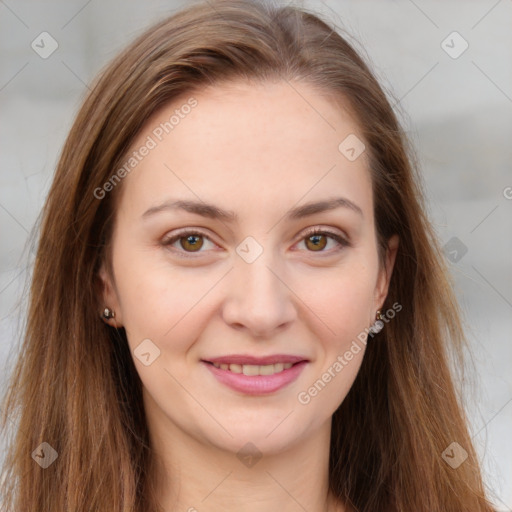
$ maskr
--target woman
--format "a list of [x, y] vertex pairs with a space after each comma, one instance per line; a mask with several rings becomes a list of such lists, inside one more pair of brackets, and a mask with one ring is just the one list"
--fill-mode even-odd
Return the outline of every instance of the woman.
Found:
[[490, 511], [462, 408], [457, 400], [448, 359], [452, 351], [460, 359], [464, 342], [459, 315], [439, 248], [424, 212], [419, 178], [408, 157], [405, 137], [381, 88], [354, 49], [324, 21], [295, 7], [272, 8], [258, 2], [230, 0], [191, 6], [147, 30], [106, 68], [82, 106], [63, 151], [45, 208], [33, 280], [26, 338], [5, 404], [4, 427], [19, 406], [19, 427], [8, 455], [4, 482], [5, 510], [114, 511], [242, 510], [249, 511]]

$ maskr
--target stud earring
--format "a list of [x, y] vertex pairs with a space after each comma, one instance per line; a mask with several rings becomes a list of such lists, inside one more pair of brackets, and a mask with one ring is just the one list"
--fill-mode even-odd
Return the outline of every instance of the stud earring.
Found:
[[106, 306], [103, 312], [103, 318], [108, 319], [106, 320], [110, 319], [115, 318], [115, 313], [114, 311], [107, 307]]
[[370, 329], [371, 332], [375, 334], [379, 332], [384, 328], [384, 324], [383, 319], [384, 321], [384, 316], [382, 315], [380, 310], [378, 310], [376, 314], [376, 320], [375, 322]]

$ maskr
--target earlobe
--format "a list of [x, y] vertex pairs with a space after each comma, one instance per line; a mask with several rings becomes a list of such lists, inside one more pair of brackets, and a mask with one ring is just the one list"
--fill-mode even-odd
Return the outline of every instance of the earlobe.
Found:
[[116, 291], [111, 277], [103, 264], [100, 269], [97, 276], [98, 280], [99, 288], [98, 292], [100, 308], [98, 313], [100, 318], [107, 324], [117, 328], [122, 326], [121, 313]]

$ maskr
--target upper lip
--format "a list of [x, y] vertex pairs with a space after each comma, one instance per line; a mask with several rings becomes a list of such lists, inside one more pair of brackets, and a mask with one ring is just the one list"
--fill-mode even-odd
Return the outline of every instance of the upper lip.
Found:
[[259, 366], [282, 363], [297, 363], [303, 361], [307, 361], [307, 359], [301, 356], [281, 354], [270, 355], [262, 357], [258, 357], [250, 355], [235, 354], [229, 355], [206, 359], [202, 360], [210, 363], [227, 364], [252, 365], [257, 365]]

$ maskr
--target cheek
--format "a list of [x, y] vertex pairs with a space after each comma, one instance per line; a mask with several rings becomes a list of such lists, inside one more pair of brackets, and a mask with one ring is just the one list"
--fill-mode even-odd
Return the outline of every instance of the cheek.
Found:
[[337, 268], [325, 270], [320, 273], [316, 270], [309, 280], [307, 276], [301, 280], [302, 284], [296, 289], [298, 294], [304, 302], [315, 315], [319, 338], [324, 340], [324, 344], [341, 350], [348, 342], [348, 344], [369, 326], [372, 305], [374, 296], [376, 272], [372, 262], [367, 262], [360, 258], [354, 258]]
[[[315, 313], [311, 318], [311, 328], [316, 333], [318, 362], [312, 370], [308, 383], [310, 387], [302, 388], [296, 399], [301, 407], [306, 407], [304, 413], [313, 414], [319, 424], [333, 414], [346, 397], [359, 371], [365, 353], [367, 332], [374, 290], [373, 273], [371, 267], [358, 263], [331, 273], [323, 279], [316, 279], [314, 291], [310, 291], [305, 301]], [[305, 286], [302, 293], [307, 294]]]
[[176, 270], [167, 262], [159, 261], [159, 258], [149, 258], [147, 252], [122, 252], [121, 246], [116, 263], [116, 276], [124, 324], [132, 351], [145, 339], [149, 339], [161, 350], [161, 356], [187, 350], [195, 338], [198, 323], [189, 321], [197, 315], [197, 311], [205, 300], [208, 292], [219, 278], [211, 274], [198, 276], [198, 270], [193, 268]]

